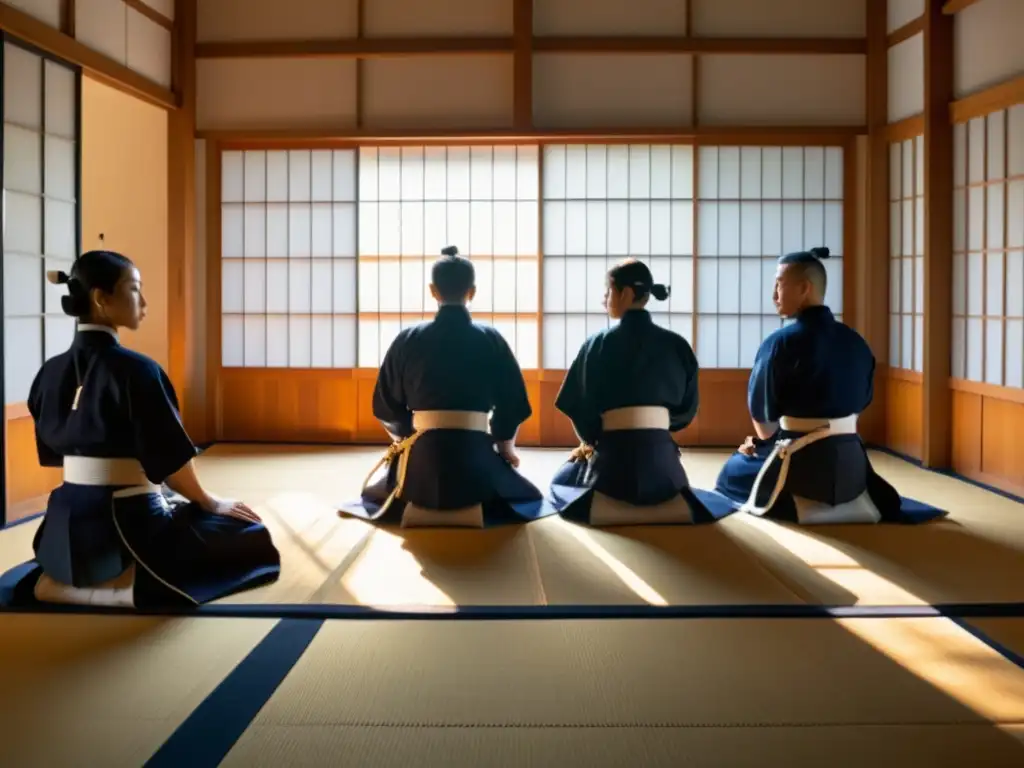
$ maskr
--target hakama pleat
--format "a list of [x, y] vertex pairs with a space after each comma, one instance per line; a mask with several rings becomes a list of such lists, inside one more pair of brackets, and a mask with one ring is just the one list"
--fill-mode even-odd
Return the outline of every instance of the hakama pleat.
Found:
[[[900, 496], [893, 486], [875, 472], [858, 435], [836, 435], [794, 453], [784, 487], [764, 517], [801, 524], [858, 523], [920, 524], [945, 517], [948, 512], [916, 500]], [[747, 502], [759, 473], [772, 454], [774, 439], [755, 442], [755, 455], [749, 456], [736, 452], [727, 460], [716, 481], [715, 493], [737, 510]], [[781, 462], [777, 457], [765, 472], [755, 503], [759, 508], [767, 504], [778, 477]], [[779, 432], [779, 438], [798, 437], [803, 433]], [[850, 513], [839, 510], [840, 505], [846, 507]], [[837, 511], [831, 520], [830, 508]]]
[[556, 513], [539, 489], [495, 452], [493, 439], [486, 433], [468, 430], [432, 429], [421, 434], [408, 449], [406, 473], [403, 487], [382, 512], [383, 507], [398, 483], [399, 458], [395, 457], [362, 491], [360, 499], [342, 504], [339, 509], [342, 514], [371, 521], [382, 526], [408, 524], [414, 507], [420, 521], [411, 524], [427, 527], [488, 527], [529, 522]]
[[567, 461], [556, 473], [549, 487], [549, 499], [562, 517], [573, 522], [591, 525], [676, 525], [712, 523], [734, 512], [735, 506], [713, 492], [691, 488], [680, 458], [680, 452], [669, 431], [639, 429], [607, 432], [602, 435], [590, 460]]
[[94, 604], [102, 604], [103, 590], [95, 588], [118, 578], [134, 565], [134, 578], [131, 588], [131, 604], [140, 609], [178, 608], [199, 605], [276, 581], [280, 573], [280, 556], [265, 525], [207, 512], [198, 505], [184, 500], [169, 500], [156, 492], [116, 497], [108, 487], [63, 485], [51, 494], [46, 513], [34, 539], [35, 558], [7, 572], [1, 579], [0, 597], [21, 604], [35, 604], [34, 589], [43, 574], [61, 586], [95, 591]]

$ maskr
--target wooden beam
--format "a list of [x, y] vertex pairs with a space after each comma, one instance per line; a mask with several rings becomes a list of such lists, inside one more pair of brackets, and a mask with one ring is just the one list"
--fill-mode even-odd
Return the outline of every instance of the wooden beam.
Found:
[[208, 42], [196, 44], [196, 58], [372, 58], [435, 55], [496, 55], [513, 53], [514, 47], [513, 38], [509, 37], [485, 38], [354, 38], [339, 40], [305, 40]]
[[947, 467], [951, 465], [952, 435], [951, 392], [949, 386], [951, 363], [953, 212], [953, 131], [949, 116], [949, 106], [953, 98], [953, 17], [943, 12], [937, 3], [927, 3], [924, 48], [925, 79], [924, 146], [924, 207], [925, 211], [923, 397], [923, 427], [922, 464], [927, 467]]
[[903, 119], [885, 126], [886, 140], [889, 143], [893, 143], [906, 140], [924, 134], [924, 115], [920, 114]]
[[0, 3], [0, 28], [19, 39], [79, 67], [95, 79], [129, 94], [166, 109], [176, 109], [176, 101], [172, 92], [158, 85], [127, 67], [91, 49], [60, 31], [20, 11]]
[[195, 358], [196, 333], [194, 294], [197, 275], [195, 240], [196, 232], [196, 172], [195, 161], [196, 93], [196, 72], [194, 52], [197, 22], [197, 0], [176, 0], [175, 7], [176, 26], [173, 43], [173, 83], [181, 106], [169, 114], [168, 132], [168, 282], [169, 374], [179, 397], [183, 420], [195, 440], [205, 441], [202, 401], [196, 395], [198, 362]]
[[174, 31], [174, 22], [170, 19], [166, 17], [141, 0], [124, 0], [124, 3], [130, 8], [138, 12], [155, 23], [170, 31]]
[[[435, 55], [499, 55], [513, 53], [519, 48], [525, 49], [525, 41], [513, 37], [445, 38], [354, 38], [330, 40], [235, 41], [199, 43], [196, 48], [196, 58], [367, 58]], [[544, 37], [530, 36], [530, 46], [534, 52], [555, 53], [619, 54], [625, 53], [648, 54], [670, 53], [693, 54], [866, 54], [867, 44], [864, 38], [704, 38], [682, 37]], [[524, 5], [517, 0], [517, 17], [526, 12]]]
[[942, 14], [949, 15], [953, 15], [964, 10], [980, 1], [981, 0], [947, 0], [942, 7]]
[[677, 53], [700, 54], [865, 54], [867, 49], [866, 38], [705, 38], [684, 36], [648, 37], [544, 37], [535, 37], [533, 43], [535, 51], [549, 53], [578, 53], [601, 54], [639, 53], [652, 54]]
[[856, 275], [855, 304], [855, 328], [869, 344], [876, 358], [875, 401], [863, 418], [865, 439], [886, 444], [886, 389], [883, 376], [879, 373], [889, 362], [889, 162], [887, 114], [888, 84], [887, 65], [886, 0], [868, 0], [866, 5], [868, 44], [866, 63], [866, 86], [868, 132], [865, 186], [865, 229], [866, 237]]
[[425, 131], [413, 129], [384, 131], [380, 129], [355, 129], [349, 125], [330, 129], [234, 130], [197, 130], [196, 137], [216, 141], [230, 147], [250, 146], [307, 148], [314, 147], [337, 147], [379, 144], [405, 144], [409, 145], [467, 143], [541, 143], [545, 142], [578, 143], [594, 142], [621, 143], [650, 141], [673, 143], [688, 143], [698, 139], [707, 143], [724, 143], [747, 146], [755, 146], [767, 142], [782, 146], [843, 146], [850, 138], [868, 133], [866, 126], [710, 126], [628, 127], [521, 131], [514, 129], [485, 130], [448, 128]]
[[[355, 64], [355, 99], [356, 103], [355, 116], [355, 124], [358, 129], [363, 129], [365, 124], [365, 97], [366, 93], [365, 82], [365, 68], [363, 59], [356, 59]], [[365, 8], [366, 0], [357, 0], [357, 37], [360, 39], [364, 38], [366, 13]]]
[[903, 25], [887, 35], [887, 46], [892, 47], [899, 44], [924, 31], [924, 16], [920, 16], [915, 19]]
[[1011, 107], [1024, 101], [1024, 74], [1008, 81], [998, 84], [955, 101], [950, 104], [950, 120], [954, 123], [963, 123], [980, 116]]
[[532, 110], [533, 94], [533, 0], [513, 0], [513, 39], [514, 43], [513, 76], [513, 125], [518, 130], [531, 130], [533, 123]]

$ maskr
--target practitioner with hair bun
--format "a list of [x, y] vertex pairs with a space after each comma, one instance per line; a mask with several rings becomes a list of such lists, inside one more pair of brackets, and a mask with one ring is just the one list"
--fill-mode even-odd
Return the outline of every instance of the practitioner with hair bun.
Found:
[[944, 516], [945, 512], [903, 497], [874, 471], [857, 429], [858, 416], [872, 403], [875, 359], [867, 343], [855, 330], [838, 321], [825, 303], [827, 272], [823, 261], [831, 254], [826, 246], [786, 254], [779, 259], [772, 299], [780, 316], [794, 321], [769, 335], [758, 349], [748, 383], [748, 407], [756, 436], [748, 437], [721, 470], [715, 490], [741, 511], [802, 524], [920, 522]]
[[[197, 450], [182, 425], [175, 391], [166, 373], [155, 361], [120, 345], [119, 328], [137, 329], [147, 313], [140, 273], [130, 259], [114, 251], [94, 250], [80, 256], [69, 271], [47, 272], [48, 281], [68, 289], [60, 304], [78, 322], [71, 348], [45, 362], [31, 385], [27, 406], [33, 419], [40, 465], [63, 468], [63, 483], [52, 492], [34, 543], [35, 558], [2, 577], [3, 596], [16, 604], [47, 602], [138, 608], [190, 607], [278, 579], [281, 561], [269, 533], [255, 513], [243, 503], [215, 498], [200, 484], [193, 462]], [[182, 498], [171, 500], [163, 494], [163, 483]]]
[[733, 509], [713, 493], [691, 489], [673, 435], [690, 425], [698, 411], [698, 363], [690, 344], [681, 336], [654, 323], [647, 306], [651, 298], [664, 302], [672, 294], [668, 286], [654, 282], [649, 267], [633, 258], [612, 268], [607, 276], [604, 304], [609, 316], [620, 323], [591, 336], [583, 345], [569, 369], [556, 400], [555, 407], [569, 417], [581, 442], [555, 476], [549, 489], [551, 500], [564, 518], [593, 525], [686, 524], [712, 522]]

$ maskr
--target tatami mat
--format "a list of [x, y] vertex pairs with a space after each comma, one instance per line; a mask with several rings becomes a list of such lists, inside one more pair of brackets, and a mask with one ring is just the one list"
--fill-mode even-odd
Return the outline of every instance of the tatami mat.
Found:
[[139, 768], [222, 680], [263, 638], [274, 624], [273, 620], [236, 619], [166, 619], [142, 617], [97, 617], [66, 615], [0, 615], [0, 713], [0, 766], [102, 766], [106, 768]]
[[[859, 760], [904, 755], [911, 765], [1020, 765], [1024, 759], [1022, 744], [996, 727], [1024, 722], [1024, 672], [948, 619], [860, 619], [856, 620], [714, 620], [527, 622], [328, 622], [228, 756], [224, 765], [397, 765], [417, 754], [416, 765], [643, 765], [762, 765], [766, 749], [786, 751], [784, 765], [860, 765]], [[729, 742], [728, 732], [762, 761]], [[479, 762], [490, 748], [495, 759]]]
[[[951, 509], [951, 520], [919, 526], [840, 526], [799, 528], [736, 514], [715, 525], [696, 527], [636, 527], [594, 530], [550, 518], [524, 526], [486, 530], [383, 530], [335, 514], [339, 501], [357, 497], [364, 475], [380, 455], [379, 447], [216, 445], [199, 459], [202, 480], [217, 493], [248, 499], [264, 517], [282, 554], [283, 566], [280, 582], [226, 599], [226, 603], [271, 604], [317, 603], [398, 607], [478, 605], [776, 605], [807, 603], [831, 605], [922, 605], [942, 603], [1024, 602], [1024, 505], [964, 482], [926, 471], [884, 454], [872, 454], [877, 469], [904, 493]], [[542, 489], [565, 457], [565, 450], [522, 449], [522, 471]], [[685, 451], [683, 461], [694, 486], [711, 487], [727, 451]], [[10, 567], [30, 555], [34, 522], [0, 533], [0, 564]]]
[[1009, 729], [990, 725], [773, 727], [699, 728], [675, 727], [588, 728], [584, 727], [474, 728], [341, 726], [262, 726], [252, 726], [232, 753], [220, 764], [226, 768], [365, 768], [523, 768], [565, 768], [570, 765], [591, 768], [815, 768], [902, 768], [915, 767], [940, 768], [1020, 768], [1024, 754]]

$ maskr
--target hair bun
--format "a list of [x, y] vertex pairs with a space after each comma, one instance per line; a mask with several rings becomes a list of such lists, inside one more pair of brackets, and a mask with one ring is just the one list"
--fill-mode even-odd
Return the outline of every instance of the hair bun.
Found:
[[52, 270], [54, 271], [46, 271], [46, 279], [52, 284], [57, 285], [65, 284], [69, 283], [70, 279], [68, 274], [62, 271]]
[[451, 245], [453, 246], [448, 246], [442, 249], [441, 254], [448, 257], [456, 257], [459, 253], [457, 246]]
[[651, 286], [651, 294], [656, 300], [663, 301], [668, 299], [671, 294], [671, 287], [661, 284], [655, 284]]
[[830, 255], [830, 249], [824, 246], [821, 246], [810, 249], [810, 253], [814, 256], [819, 259], [828, 259]]

